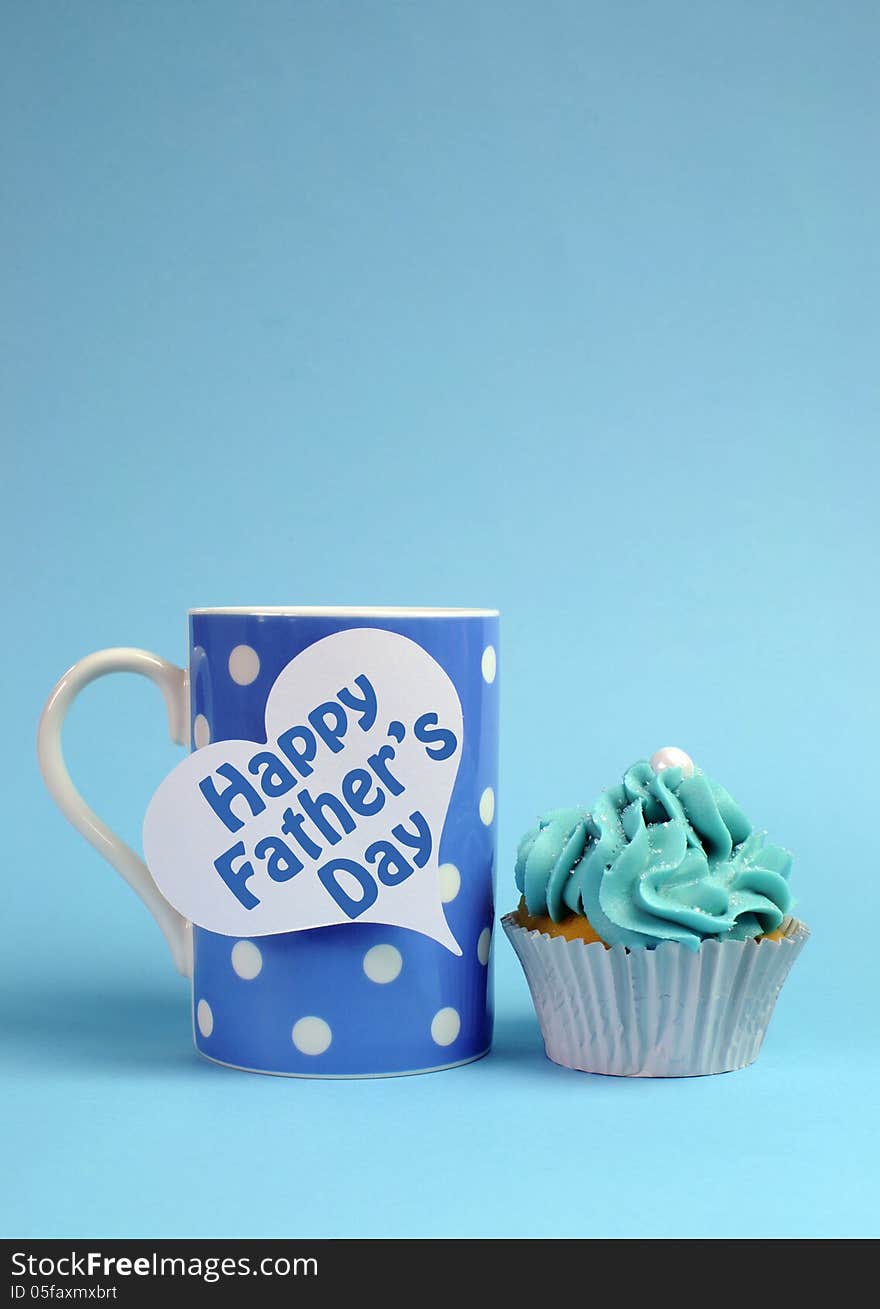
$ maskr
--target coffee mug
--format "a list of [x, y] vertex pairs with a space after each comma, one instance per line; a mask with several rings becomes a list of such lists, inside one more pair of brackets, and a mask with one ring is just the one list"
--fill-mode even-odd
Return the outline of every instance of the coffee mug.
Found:
[[[189, 669], [182, 669], [147, 651], [117, 647], [87, 656], [64, 674], [47, 701], [38, 731], [38, 756], [48, 790], [68, 820], [117, 870], [147, 905], [166, 937], [177, 969], [192, 980], [193, 1035], [197, 1051], [215, 1062], [245, 1070], [306, 1077], [365, 1077], [435, 1071], [470, 1062], [489, 1052], [492, 1029], [490, 950], [492, 940], [498, 728], [498, 613], [491, 610], [392, 608], [214, 608], [189, 611]], [[363, 921], [234, 938], [191, 923], [164, 897], [146, 864], [86, 804], [70, 780], [61, 749], [61, 723], [81, 688], [107, 672], [132, 671], [154, 680], [164, 697], [172, 740], [196, 751], [214, 741], [265, 742], [266, 701], [277, 678], [302, 653], [323, 639], [355, 629], [371, 629], [406, 637], [435, 661], [454, 687], [461, 709], [461, 754], [451, 796], [431, 877], [459, 955], [433, 937], [392, 923]]]

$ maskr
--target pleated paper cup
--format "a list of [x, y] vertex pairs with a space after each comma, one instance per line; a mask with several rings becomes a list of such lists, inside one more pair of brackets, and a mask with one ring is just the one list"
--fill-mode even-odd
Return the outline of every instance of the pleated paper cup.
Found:
[[647, 1077], [698, 1076], [735, 1070], [751, 1064], [757, 1057], [780, 991], [810, 932], [804, 924], [790, 917], [784, 920], [781, 940], [705, 941], [697, 952], [668, 941], [655, 948], [634, 950], [550, 936], [521, 927], [512, 913], [501, 922], [522, 964], [536, 1008], [548, 1058], [559, 1064], [581, 1071], [622, 1076]]

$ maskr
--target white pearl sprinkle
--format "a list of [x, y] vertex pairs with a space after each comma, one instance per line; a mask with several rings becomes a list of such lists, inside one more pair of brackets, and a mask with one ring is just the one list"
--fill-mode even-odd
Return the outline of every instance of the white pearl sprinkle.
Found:
[[678, 747], [667, 746], [660, 749], [653, 754], [649, 762], [653, 772], [658, 773], [669, 768], [677, 767], [681, 769], [683, 777], [693, 777], [695, 770], [695, 765], [689, 755]]

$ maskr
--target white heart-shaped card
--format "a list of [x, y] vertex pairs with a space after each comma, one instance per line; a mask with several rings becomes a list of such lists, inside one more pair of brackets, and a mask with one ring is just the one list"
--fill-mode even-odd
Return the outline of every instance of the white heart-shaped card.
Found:
[[332, 634], [299, 653], [280, 673], [266, 700], [265, 743], [241, 740], [215, 742], [191, 753], [159, 784], [145, 816], [143, 839], [147, 864], [162, 893], [190, 922], [223, 935], [253, 937], [357, 921], [401, 925], [432, 937], [456, 954], [461, 953], [444, 917], [438, 876], [440, 841], [462, 754], [463, 717], [456, 689], [444, 670], [422, 647], [406, 637], [380, 629], [358, 628]]

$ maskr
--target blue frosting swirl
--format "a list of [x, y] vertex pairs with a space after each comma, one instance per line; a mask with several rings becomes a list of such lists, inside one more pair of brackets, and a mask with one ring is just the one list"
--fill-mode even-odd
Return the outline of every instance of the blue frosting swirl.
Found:
[[655, 773], [647, 761], [640, 761], [627, 771], [621, 783], [603, 791], [590, 811], [576, 808], [550, 811], [519, 843], [515, 879], [530, 915], [548, 915], [557, 922], [572, 913], [583, 914], [607, 945], [622, 944], [630, 948], [653, 947], [672, 940], [696, 951], [705, 939], [744, 939], [774, 931], [793, 904], [788, 883], [792, 855], [780, 847], [766, 842], [766, 833], [756, 831], [737, 804], [724, 789], [700, 771], [687, 778], [677, 766]]

